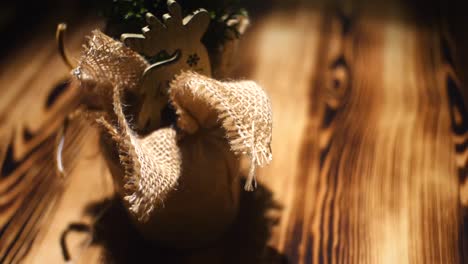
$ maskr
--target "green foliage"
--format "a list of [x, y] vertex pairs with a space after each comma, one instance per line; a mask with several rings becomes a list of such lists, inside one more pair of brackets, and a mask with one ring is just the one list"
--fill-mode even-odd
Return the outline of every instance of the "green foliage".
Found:
[[103, 8], [102, 13], [105, 17], [113, 21], [137, 23], [143, 23], [146, 12], [154, 12], [162, 7], [163, 0], [150, 0], [152, 1], [144, 0], [114, 0], [106, 2]]

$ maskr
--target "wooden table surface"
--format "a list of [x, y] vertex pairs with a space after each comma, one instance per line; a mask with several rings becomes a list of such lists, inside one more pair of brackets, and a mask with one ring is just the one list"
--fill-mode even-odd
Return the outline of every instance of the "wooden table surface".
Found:
[[94, 17], [70, 12], [45, 18], [33, 26], [6, 51], [2, 51], [0, 63], [0, 263], [63, 263], [67, 258], [76, 263], [396, 263], [468, 263], [468, 116], [467, 109], [468, 47], [463, 37], [464, 27], [451, 23], [457, 20], [438, 7], [421, 8], [425, 3], [410, 5], [402, 1], [345, 1], [269, 1], [256, 4], [251, 27], [241, 42], [238, 65], [232, 77], [254, 79], [267, 90], [272, 100], [274, 116], [273, 143], [273, 163], [259, 172], [260, 186], [254, 193], [242, 193], [239, 219], [220, 241], [203, 249], [178, 250], [156, 247], [139, 238], [113, 194], [113, 185], [98, 149], [96, 132], [83, 122], [74, 122], [65, 137], [65, 177], [59, 176], [55, 168], [56, 135], [65, 116], [75, 107], [76, 95], [67, 82], [68, 70], [59, 57], [54, 40], [55, 24], [67, 16], [71, 23], [66, 43], [76, 58], [85, 35], [92, 29], [102, 27], [103, 23]]

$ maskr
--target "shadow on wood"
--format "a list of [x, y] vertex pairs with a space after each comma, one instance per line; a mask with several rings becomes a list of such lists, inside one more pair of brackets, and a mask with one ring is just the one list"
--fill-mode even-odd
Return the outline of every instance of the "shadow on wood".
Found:
[[[137, 263], [149, 260], [156, 260], [160, 263], [181, 263], [288, 263], [287, 258], [275, 249], [267, 245], [270, 238], [272, 228], [279, 222], [278, 211], [281, 211], [281, 207], [273, 198], [272, 192], [263, 185], [259, 185], [257, 190], [253, 192], [242, 192], [240, 203], [240, 212], [233, 226], [217, 241], [202, 248], [194, 249], [172, 249], [146, 241], [137, 232], [118, 197], [87, 205], [86, 212], [97, 220], [94, 226], [93, 244], [104, 247], [104, 254], [103, 258], [105, 263]], [[89, 232], [90, 228], [83, 224], [73, 222], [63, 234], [62, 241], [64, 257], [69, 259], [70, 255], [66, 248], [66, 236], [72, 232]], [[241, 182], [242, 187], [245, 182]]]

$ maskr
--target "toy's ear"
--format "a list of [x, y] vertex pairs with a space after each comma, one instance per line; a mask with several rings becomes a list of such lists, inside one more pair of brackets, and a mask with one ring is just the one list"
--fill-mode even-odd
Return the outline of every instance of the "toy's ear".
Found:
[[199, 36], [200, 40], [206, 31], [210, 22], [210, 16], [209, 14], [206, 10], [202, 9], [196, 11], [195, 12], [192, 16], [185, 17], [184, 21], [184, 25], [186, 25], [187, 31], [194, 35], [195, 36]]
[[171, 28], [176, 29], [182, 27], [183, 23], [182, 12], [181, 6], [175, 1], [173, 0], [168, 0], [167, 3], [169, 13], [168, 14], [164, 14], [163, 17], [164, 22], [168, 28]]
[[165, 25], [157, 18], [152, 14], [148, 12], [145, 16], [148, 26], [147, 26], [142, 29], [143, 35], [147, 38], [151, 38], [153, 34], [153, 36], [158, 36], [162, 35], [165, 30], [167, 29]]
[[172, 0], [168, 0], [167, 3], [167, 5], [170, 16], [179, 21], [182, 21], [182, 11], [181, 7], [176, 1]]

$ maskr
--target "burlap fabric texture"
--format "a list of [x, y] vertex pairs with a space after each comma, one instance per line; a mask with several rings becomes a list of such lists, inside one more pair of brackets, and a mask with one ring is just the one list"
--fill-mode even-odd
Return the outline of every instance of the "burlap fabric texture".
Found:
[[[170, 101], [177, 113], [177, 123], [173, 126], [159, 129], [145, 136], [138, 135], [133, 129], [124, 109], [127, 102], [123, 102], [122, 96], [125, 91], [136, 91], [145, 68], [149, 66], [145, 59], [118, 41], [112, 39], [99, 31], [93, 31], [84, 47], [78, 66], [71, 72], [79, 83], [83, 93], [89, 95], [93, 111], [98, 115], [97, 121], [113, 141], [124, 176], [122, 180], [125, 200], [129, 210], [139, 221], [145, 221], [164, 201], [168, 192], [177, 188], [179, 178], [185, 173], [180, 141], [202, 131], [221, 134], [228, 143], [231, 151], [238, 156], [245, 155], [250, 159], [250, 169], [245, 187], [246, 190], [253, 190], [255, 183], [255, 168], [269, 163], [272, 158], [270, 147], [272, 135], [272, 115], [270, 101], [262, 88], [252, 81], [242, 81], [222, 82], [191, 72], [183, 72], [175, 77], [169, 88]], [[200, 151], [203, 152], [203, 144]]]

